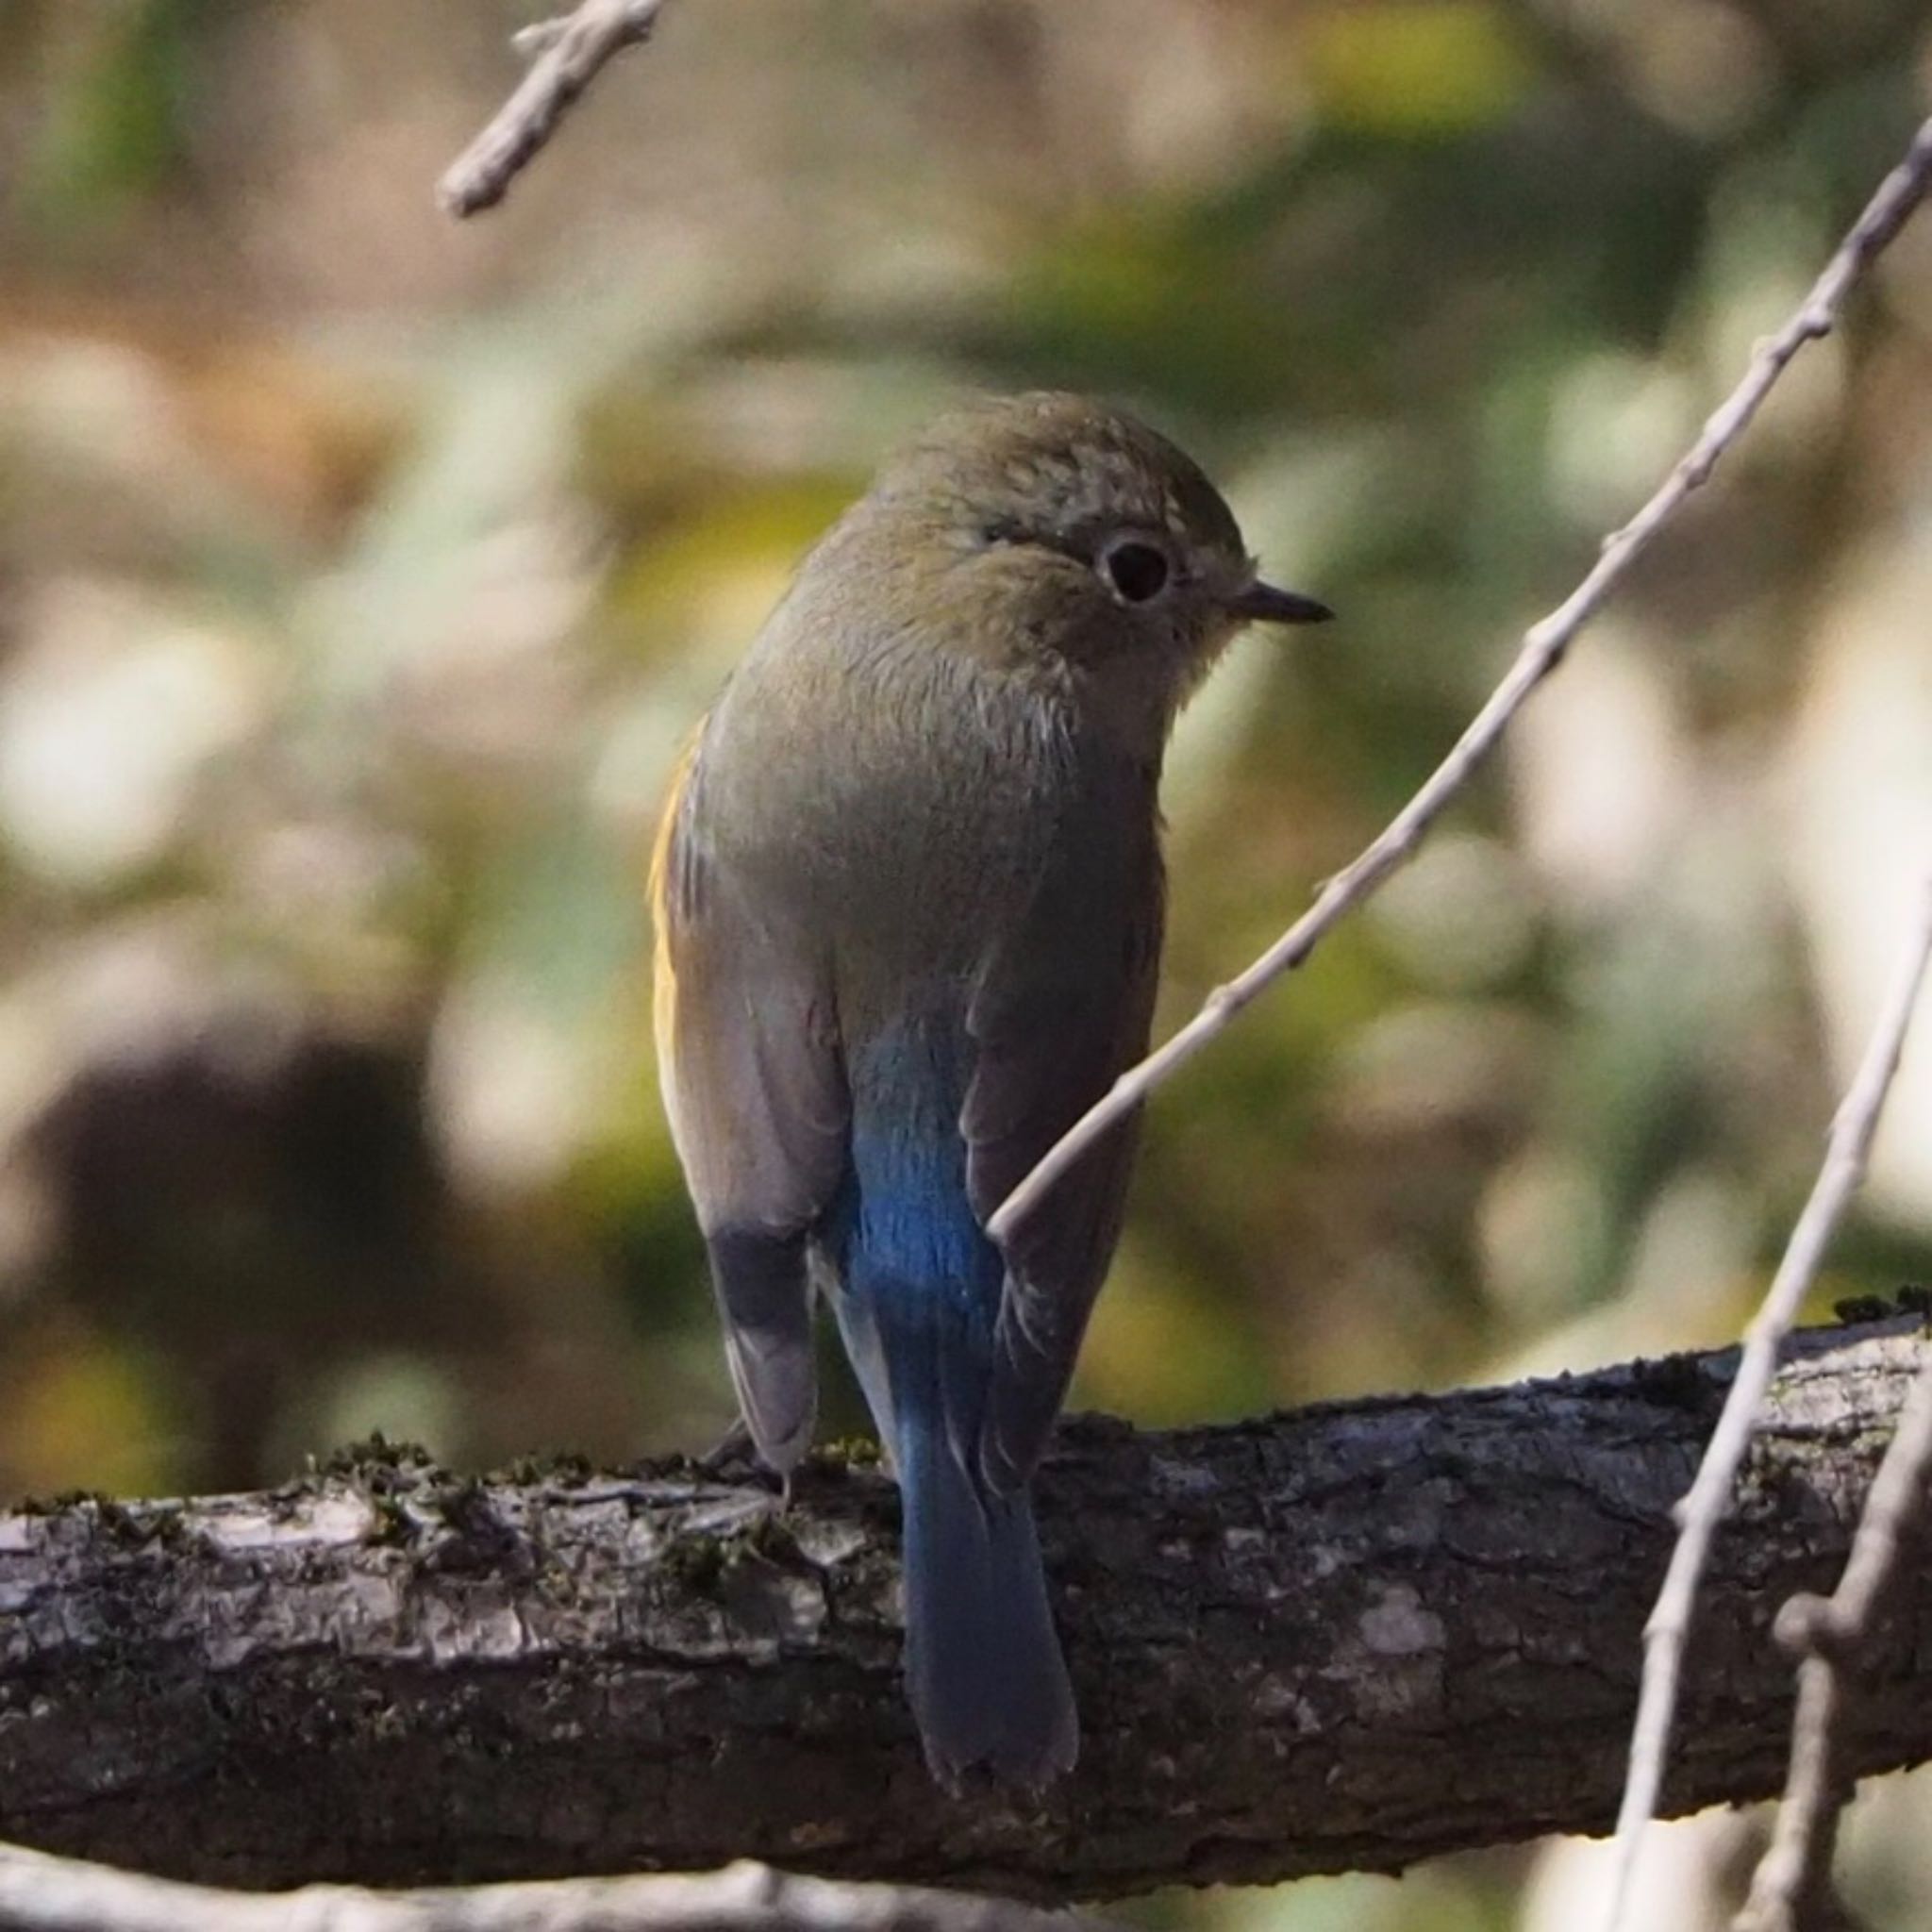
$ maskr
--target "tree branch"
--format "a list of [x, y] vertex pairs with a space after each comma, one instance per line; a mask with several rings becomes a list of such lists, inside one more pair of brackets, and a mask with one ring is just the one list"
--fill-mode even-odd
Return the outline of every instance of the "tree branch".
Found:
[[1617, 1854], [1605, 1920], [1606, 1932], [1620, 1932], [1630, 1906], [1636, 1859], [1645, 1826], [1653, 1817], [1672, 1734], [1683, 1656], [1711, 1541], [1731, 1502], [1733, 1486], [1783, 1345], [1808, 1293], [1840, 1220], [1862, 1181], [1884, 1105], [1898, 1068], [1932, 950], [1932, 873], [1915, 895], [1902, 950], [1852, 1083], [1831, 1122], [1825, 1159], [1768, 1291], [1746, 1333], [1741, 1363], [1692, 1484], [1678, 1507], [1679, 1532], [1662, 1586], [1644, 1631], [1644, 1661], [1625, 1785], [1616, 1827]]
[[0, 1932], [1107, 1932], [1098, 1920], [956, 1893], [800, 1878], [746, 1861], [713, 1874], [495, 1885], [465, 1890], [380, 1893], [361, 1889], [317, 1886], [279, 1894], [215, 1890], [0, 1845]]
[[1407, 860], [1439, 816], [1467, 785], [1535, 691], [1557, 670], [1574, 641], [1649, 545], [1710, 475], [1718, 462], [1746, 428], [1786, 369], [1807, 343], [1831, 333], [1850, 291], [1915, 210], [1932, 184], [1932, 120], [1922, 125], [1904, 160], [1883, 182], [1798, 308], [1778, 331], [1759, 344], [1745, 374], [1653, 496], [1624, 527], [1606, 539], [1598, 561], [1571, 595], [1527, 632], [1507, 673], [1444, 758], [1398, 814], [1358, 857], [1324, 885], [1312, 907], [1243, 972], [1210, 995], [1198, 1013], [1152, 1054], [1119, 1076], [1109, 1091], [1069, 1128], [1007, 1198], [988, 1224], [990, 1235], [1003, 1243], [1090, 1148], [1121, 1124], [1150, 1093], [1221, 1034], [1242, 1008], [1282, 976], [1305, 963], [1325, 934]]
[[[132, 1506], [87, 1501], [0, 1517], [0, 1838], [206, 1881], [258, 1886], [326, 1879], [401, 1884], [715, 1865], [746, 1855], [824, 1874], [1068, 1897], [1403, 1864], [1441, 1850], [1607, 1824], [1615, 1803], [1645, 1612], [1672, 1546], [1671, 1506], [1704, 1445], [1738, 1361], [1726, 1352], [1501, 1390], [1353, 1403], [1239, 1425], [1155, 1435], [1096, 1418], [1069, 1424], [1039, 1483], [1044, 1540], [1089, 1740], [1079, 1772], [1040, 1804], [988, 1790], [949, 1802], [924, 1775], [898, 1683], [895, 1503], [884, 1477], [830, 1457], [808, 1465], [792, 1507], [680, 1462], [611, 1477], [567, 1467], [479, 1484], [405, 1457], [353, 1461], [272, 1494]], [[1779, 1784], [1792, 1687], [1769, 1626], [1775, 1603], [1835, 1577], [1888, 1426], [1924, 1352], [1910, 1318], [1805, 1336], [1775, 1384], [1706, 1581], [1707, 1617], [1686, 1660], [1684, 1749], [1663, 1793], [1673, 1809], [1767, 1794]], [[1914, 1563], [1871, 1667], [1881, 1689], [1842, 1733], [1847, 1774], [1877, 1772], [1932, 1753], [1932, 1675], [1914, 1666], [1932, 1641], [1932, 1574]]]
[[515, 37], [515, 47], [532, 60], [528, 73], [494, 118], [444, 174], [438, 185], [438, 199], [447, 213], [459, 220], [491, 208], [503, 199], [512, 182], [552, 138], [565, 115], [616, 54], [648, 40], [667, 0], [585, 0], [571, 13], [526, 27]]
[[1903, 1549], [1924, 1506], [1932, 1459], [1932, 1361], [1917, 1376], [1866, 1503], [1842, 1577], [1830, 1599], [1800, 1593], [1786, 1602], [1774, 1627], [1780, 1643], [1801, 1658], [1788, 1776], [1772, 1840], [1758, 1864], [1745, 1906], [1736, 1920], [1737, 1932], [1799, 1932], [1828, 1876], [1837, 1815], [1847, 1794], [1836, 1745], [1847, 1691], [1842, 1678], [1858, 1669]]

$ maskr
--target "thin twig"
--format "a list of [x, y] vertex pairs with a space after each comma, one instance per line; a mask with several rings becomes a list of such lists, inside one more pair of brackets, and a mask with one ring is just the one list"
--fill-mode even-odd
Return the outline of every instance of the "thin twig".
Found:
[[788, 1874], [747, 1861], [709, 1874], [583, 1879], [390, 1892], [321, 1885], [276, 1894], [211, 1890], [0, 1844], [0, 1932], [1106, 1932], [1098, 1919], [938, 1890], [837, 1882]]
[[1932, 1357], [1914, 1384], [1866, 1501], [1840, 1584], [1829, 1600], [1800, 1594], [1785, 1602], [1775, 1625], [1780, 1641], [1801, 1657], [1789, 1775], [1772, 1839], [1757, 1868], [1746, 1902], [1734, 1923], [1734, 1932], [1800, 1932], [1804, 1914], [1828, 1874], [1831, 1843], [1844, 1792], [1836, 1742], [1844, 1669], [1856, 1665], [1871, 1635], [1876, 1610], [1893, 1576], [1898, 1552], [1924, 1498], [1932, 1465]]
[[1890, 985], [1853, 1082], [1832, 1122], [1824, 1165], [1770, 1287], [1746, 1334], [1741, 1361], [1690, 1490], [1676, 1507], [1679, 1532], [1661, 1589], [1644, 1631], [1644, 1659], [1626, 1780], [1619, 1813], [1607, 1932], [1621, 1932], [1641, 1835], [1656, 1810], [1674, 1714], [1678, 1680], [1689, 1626], [1710, 1542], [1728, 1504], [1734, 1480], [1777, 1364], [1778, 1353], [1814, 1278], [1838, 1222], [1863, 1178], [1871, 1143], [1901, 1056], [1913, 1008], [1932, 954], [1932, 876], [1927, 877]]
[[1528, 631], [1507, 674], [1441, 764], [1389, 825], [1348, 867], [1329, 879], [1307, 912], [1237, 978], [1214, 991], [1191, 1022], [1129, 1071], [1063, 1135], [1008, 1196], [988, 1224], [992, 1239], [1004, 1242], [1074, 1165], [1163, 1082], [1223, 1032], [1237, 1014], [1275, 980], [1306, 961], [1326, 932], [1407, 858], [1433, 823], [1488, 757], [1529, 696], [1558, 667], [1569, 646], [1648, 545], [1707, 478], [1804, 345], [1831, 332], [1847, 294], [1921, 202], [1932, 182], [1932, 120], [1918, 131], [1904, 161], [1886, 178], [1793, 316], [1757, 347], [1745, 375], [1658, 490], [1630, 522], [1606, 541], [1597, 563], [1568, 599]]
[[667, 0], [584, 0], [571, 13], [524, 28], [515, 38], [517, 50], [532, 59], [528, 74], [492, 120], [441, 178], [437, 197], [446, 212], [460, 220], [498, 204], [513, 181], [554, 135], [562, 119], [604, 68], [622, 49], [648, 41]]

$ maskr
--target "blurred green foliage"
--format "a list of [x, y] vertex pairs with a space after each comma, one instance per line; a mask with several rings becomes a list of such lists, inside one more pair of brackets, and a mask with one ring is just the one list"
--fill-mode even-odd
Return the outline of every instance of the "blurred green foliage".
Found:
[[[1563, 594], [1793, 300], [1924, 108], [1925, 12], [1890, 0], [691, 0], [598, 90], [499, 213], [458, 231], [431, 207], [433, 178], [510, 83], [508, 4], [11, 0], [0, 46], [0, 1491], [249, 1483], [373, 1426], [473, 1463], [558, 1443], [613, 1457], [714, 1436], [730, 1404], [650, 1058], [641, 858], [669, 761], [808, 545], [891, 441], [965, 388], [1048, 384], [1113, 393], [1175, 433], [1224, 481], [1270, 573], [1332, 600], [1343, 622], [1291, 646], [1247, 641], [1181, 726], [1171, 765], [1170, 1024], [1269, 941], [1437, 761], [1531, 618]], [[1901, 871], [1932, 824], [1930, 235], [1915, 232], [1604, 621], [1416, 865], [1154, 1105], [1130, 1228], [1075, 1397], [1155, 1422], [1229, 1415], [1314, 1395], [1568, 1366], [1733, 1334], [1785, 1234], [1883, 958]], [[1932, 1273], [1932, 1053], [1920, 1047], [1869, 1200], [1820, 1300]], [[1223, 1901], [1226, 1926], [1503, 1925], [1522, 1860], [1486, 1859], [1425, 1875]], [[1874, 1924], [1904, 1925], [1925, 1896], [1888, 1867]]]

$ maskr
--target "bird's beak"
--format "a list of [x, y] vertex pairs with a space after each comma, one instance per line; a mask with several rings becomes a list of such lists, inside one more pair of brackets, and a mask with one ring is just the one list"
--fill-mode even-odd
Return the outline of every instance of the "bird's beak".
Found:
[[1227, 599], [1224, 608], [1243, 621], [1300, 625], [1326, 622], [1336, 615], [1330, 608], [1310, 596], [1279, 589], [1257, 579]]

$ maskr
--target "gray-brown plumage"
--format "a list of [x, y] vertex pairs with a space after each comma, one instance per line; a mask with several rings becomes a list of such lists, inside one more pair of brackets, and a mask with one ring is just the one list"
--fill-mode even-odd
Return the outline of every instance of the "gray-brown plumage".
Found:
[[809, 1284], [825, 1284], [905, 1494], [908, 1689], [930, 1764], [949, 1784], [973, 1764], [1036, 1785], [1071, 1767], [1078, 1727], [1044, 1592], [1026, 1486], [1052, 1427], [1121, 1224], [1133, 1135], [1117, 1134], [1085, 1160], [1002, 1256], [983, 1224], [1036, 1159], [1146, 1046], [1163, 924], [1157, 783], [1173, 716], [1243, 622], [1325, 617], [1319, 604], [1259, 585], [1226, 504], [1186, 455], [1132, 418], [1075, 396], [1039, 394], [982, 404], [947, 418], [893, 461], [812, 552], [704, 727], [668, 808], [656, 873], [660, 1050], [674, 1128], [707, 1238], [736, 1387], [759, 1451], [786, 1469], [808, 1442], [813, 1404]]

